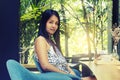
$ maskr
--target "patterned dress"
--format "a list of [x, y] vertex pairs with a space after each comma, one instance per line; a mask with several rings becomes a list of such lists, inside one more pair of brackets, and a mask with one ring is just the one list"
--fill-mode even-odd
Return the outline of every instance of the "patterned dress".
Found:
[[[67, 61], [66, 60], [56, 46], [55, 45], [53, 49], [53, 46], [50, 46], [50, 49], [48, 51], [48, 60], [50, 64], [51, 64], [60, 70], [66, 72], [66, 73], [70, 73], [68, 69], [67, 68]], [[38, 59], [37, 55], [35, 53], [35, 57], [36, 57], [38, 62], [39, 62]]]

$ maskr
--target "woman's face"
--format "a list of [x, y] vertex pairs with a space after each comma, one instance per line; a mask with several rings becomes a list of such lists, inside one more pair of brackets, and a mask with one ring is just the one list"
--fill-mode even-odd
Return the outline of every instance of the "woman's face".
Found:
[[46, 32], [47, 30], [48, 34], [53, 35], [56, 31], [58, 28], [58, 22], [59, 24], [58, 18], [54, 15], [52, 15], [48, 20], [46, 23]]

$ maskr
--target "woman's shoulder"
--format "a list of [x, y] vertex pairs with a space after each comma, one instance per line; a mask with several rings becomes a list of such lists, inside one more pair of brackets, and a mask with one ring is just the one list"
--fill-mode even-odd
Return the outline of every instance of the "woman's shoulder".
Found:
[[45, 46], [49, 49], [49, 47], [50, 47], [48, 42], [47, 42], [46, 38], [42, 36], [38, 36], [35, 40], [34, 45], [37, 46], [41, 47], [40, 46], [42, 47]]
[[41, 40], [45, 40], [45, 37], [41, 36], [39, 36], [35, 39], [38, 40], [38, 39]]
[[35, 39], [35, 43], [38, 42], [46, 42], [46, 40], [43, 36], [39, 36]]

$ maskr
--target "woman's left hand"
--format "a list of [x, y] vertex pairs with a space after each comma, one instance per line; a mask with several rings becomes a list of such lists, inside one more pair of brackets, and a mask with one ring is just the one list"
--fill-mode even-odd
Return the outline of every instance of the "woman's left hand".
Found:
[[70, 74], [75, 75], [77, 75], [72, 71], [71, 70]]

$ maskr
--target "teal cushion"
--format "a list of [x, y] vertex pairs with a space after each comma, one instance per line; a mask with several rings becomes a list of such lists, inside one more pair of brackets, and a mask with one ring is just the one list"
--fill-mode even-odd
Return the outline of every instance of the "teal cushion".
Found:
[[11, 80], [72, 80], [71, 76], [72, 77], [71, 75], [65, 75], [58, 73], [53, 73], [55, 72], [51, 73], [53, 72], [47, 73], [39, 73], [37, 74], [30, 71], [21, 65], [19, 65], [21, 64], [14, 60], [8, 60], [6, 64], [7, 66], [7, 67]]

